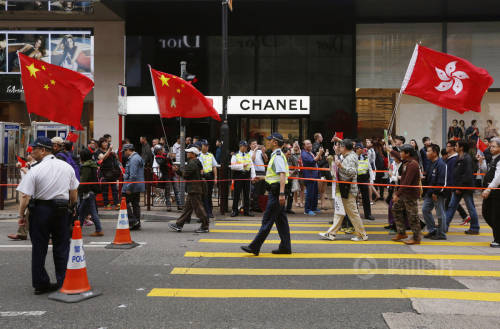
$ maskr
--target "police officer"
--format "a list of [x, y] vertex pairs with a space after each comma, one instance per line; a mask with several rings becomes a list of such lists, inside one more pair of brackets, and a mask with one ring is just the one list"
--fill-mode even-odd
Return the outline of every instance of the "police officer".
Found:
[[239, 152], [238, 152], [232, 156], [231, 161], [232, 176], [234, 180], [234, 189], [232, 211], [231, 217], [238, 216], [239, 211], [238, 210], [240, 195], [243, 191], [244, 215], [252, 217], [254, 215], [250, 211], [250, 179], [255, 179], [256, 175], [250, 153], [248, 151], [248, 143], [242, 139], [239, 144]]
[[204, 208], [207, 213], [209, 218], [214, 218], [213, 214], [212, 199], [212, 195], [213, 191], [214, 183], [217, 179], [217, 161], [212, 153], [208, 152], [209, 146], [207, 140], [203, 139], [201, 142], [201, 152], [199, 156], [199, 159], [202, 164], [203, 168], [203, 177], [207, 182], [207, 193], [204, 197]]
[[[358, 177], [357, 181], [361, 183], [369, 183], [370, 179], [370, 168], [369, 160], [367, 156], [363, 154], [363, 143], [356, 143], [355, 147], [355, 151], [358, 156]], [[364, 218], [368, 220], [375, 220], [371, 213], [371, 207], [369, 197], [369, 185], [360, 184], [359, 189], [361, 193], [364, 213]]]
[[[65, 162], [58, 159], [52, 154], [52, 143], [50, 139], [45, 137], [38, 137], [31, 146], [33, 148], [32, 157], [40, 163], [29, 171], [18, 186], [17, 190], [23, 193], [19, 208], [19, 216], [20, 222], [24, 222], [26, 209], [29, 204], [29, 231], [32, 244], [32, 284], [36, 295], [56, 290], [62, 286], [64, 280], [69, 252], [70, 236], [69, 213], [73, 213], [77, 200], [77, 190], [79, 183], [71, 166]], [[45, 268], [45, 261], [50, 237], [52, 238], [53, 248], [53, 254], [57, 283], [51, 283]]]
[[258, 257], [260, 250], [275, 222], [281, 241], [278, 249], [272, 251], [273, 254], [291, 254], [291, 247], [290, 232], [285, 207], [285, 187], [287, 183], [289, 175], [289, 170], [287, 162], [280, 148], [283, 144], [283, 136], [278, 133], [274, 133], [266, 139], [271, 140], [272, 155], [267, 168], [265, 180], [268, 188], [268, 202], [263, 217], [261, 227], [257, 235], [251, 243], [247, 246], [241, 246], [242, 250], [248, 253], [252, 253]]

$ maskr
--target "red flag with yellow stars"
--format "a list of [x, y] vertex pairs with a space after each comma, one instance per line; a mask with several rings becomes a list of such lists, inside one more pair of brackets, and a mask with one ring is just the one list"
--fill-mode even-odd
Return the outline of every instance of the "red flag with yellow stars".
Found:
[[37, 114], [53, 121], [69, 125], [74, 127], [79, 130], [83, 130], [80, 121], [83, 108], [83, 101], [88, 92], [94, 87], [94, 82], [83, 74], [55, 65], [31, 58], [23, 54], [19, 53], [19, 58], [21, 70], [21, 76], [28, 112]]
[[213, 107], [209, 100], [193, 86], [181, 78], [171, 74], [165, 73], [155, 70], [150, 67], [151, 75], [160, 115], [163, 118], [183, 117], [184, 118], [196, 118], [211, 117], [216, 120], [221, 120], [217, 112]]

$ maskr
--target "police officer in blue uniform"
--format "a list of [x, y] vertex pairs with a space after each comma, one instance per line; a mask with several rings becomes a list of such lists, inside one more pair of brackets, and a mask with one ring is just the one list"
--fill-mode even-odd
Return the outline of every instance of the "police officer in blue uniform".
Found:
[[241, 246], [242, 250], [248, 253], [252, 253], [258, 257], [261, 248], [265, 240], [269, 234], [275, 222], [281, 241], [278, 249], [272, 251], [273, 254], [292, 254], [291, 246], [290, 231], [285, 206], [285, 187], [287, 183], [289, 174], [289, 170], [286, 158], [281, 149], [284, 142], [282, 134], [274, 133], [267, 138], [271, 144], [272, 154], [266, 170], [266, 180], [268, 191], [268, 202], [263, 217], [261, 227], [257, 235], [251, 243], [247, 246]]
[[[79, 183], [72, 167], [67, 163], [56, 158], [52, 153], [52, 143], [50, 139], [45, 137], [39, 137], [30, 145], [33, 149], [32, 157], [39, 163], [29, 171], [18, 186], [17, 190], [23, 193], [19, 208], [19, 222], [25, 222], [25, 211], [29, 206], [29, 232], [32, 244], [32, 283], [34, 290], [36, 295], [58, 290], [63, 284], [68, 260], [70, 241], [70, 228], [69, 215], [73, 214], [77, 200], [77, 190]], [[54, 260], [57, 283], [51, 283], [45, 267], [45, 261], [50, 237], [52, 239]]]

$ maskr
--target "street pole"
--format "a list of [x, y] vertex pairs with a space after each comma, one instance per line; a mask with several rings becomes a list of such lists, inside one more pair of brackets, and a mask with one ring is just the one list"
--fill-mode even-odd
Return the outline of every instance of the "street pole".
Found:
[[[446, 108], [442, 108], [442, 144], [441, 144], [444, 148], [447, 144], [447, 110]], [[447, 31], [447, 27], [448, 27], [446, 22], [442, 22], [442, 49], [443, 53], [447, 53], [447, 35], [448, 35]]]
[[[180, 129], [180, 161], [180, 169], [182, 173], [184, 172], [185, 164], [185, 126], [184, 126], [182, 121], [182, 117], [179, 117]], [[180, 64], [180, 76], [182, 79], [186, 79], [187, 73], [187, 68], [186, 70], [187, 62], [185, 61], [181, 61]], [[185, 194], [185, 185], [182, 181], [180, 184], [180, 196], [181, 202], [184, 206]]]
[[219, 176], [221, 180], [220, 185], [220, 211], [223, 216], [228, 210], [228, 196], [229, 192], [228, 190], [229, 182], [228, 184], [229, 172], [229, 153], [228, 149], [230, 141], [229, 138], [229, 128], [227, 118], [228, 85], [228, 0], [222, 0], [222, 87], [223, 105], [222, 103], [223, 112], [222, 117], [223, 123], [220, 132], [222, 145], [221, 154], [221, 167]]

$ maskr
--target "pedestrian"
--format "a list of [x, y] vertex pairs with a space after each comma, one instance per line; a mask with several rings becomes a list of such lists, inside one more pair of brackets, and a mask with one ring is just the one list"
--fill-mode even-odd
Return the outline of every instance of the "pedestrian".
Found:
[[201, 152], [199, 155], [199, 160], [201, 161], [203, 168], [203, 177], [206, 181], [207, 193], [203, 196], [204, 207], [207, 214], [209, 218], [214, 218], [213, 211], [212, 197], [214, 186], [217, 180], [217, 168], [218, 164], [213, 154], [209, 152], [209, 145], [207, 140], [204, 139], [200, 141], [202, 145]]
[[134, 144], [126, 144], [122, 147], [128, 159], [124, 176], [124, 183], [122, 187], [122, 194], [124, 194], [126, 198], [127, 208], [130, 230], [139, 230], [141, 227], [140, 217], [141, 219], [140, 200], [140, 193], [145, 192], [144, 175], [144, 162], [141, 156], [135, 152]]
[[343, 160], [335, 159], [335, 165], [338, 169], [338, 174], [335, 180], [349, 183], [337, 183], [340, 194], [342, 205], [345, 211], [345, 214], [335, 212], [333, 223], [333, 225], [325, 232], [318, 233], [324, 239], [331, 240], [335, 240], [337, 232], [339, 231], [346, 214], [354, 227], [354, 234], [357, 235], [350, 240], [355, 241], [364, 241], [368, 240], [368, 237], [358, 211], [356, 200], [358, 193], [357, 179], [358, 173], [358, 158], [357, 154], [353, 152], [353, 141], [349, 139], [340, 140], [340, 151], [343, 156]]
[[[482, 211], [483, 216], [488, 225], [492, 228], [494, 241], [489, 246], [493, 248], [500, 248], [500, 190], [491, 190], [494, 188], [500, 188], [500, 138], [496, 137], [490, 140], [490, 148], [492, 156], [492, 162], [487, 166], [487, 171], [483, 181], [483, 185], [486, 189], [482, 193], [483, 200]], [[482, 162], [482, 168], [486, 167], [484, 159]]]
[[209, 220], [203, 205], [202, 196], [207, 191], [204, 191], [204, 184], [201, 180], [201, 171], [204, 169], [197, 157], [200, 153], [198, 149], [194, 147], [192, 147], [186, 150], [186, 154], [188, 159], [188, 162], [184, 169], [183, 176], [186, 181], [186, 189], [188, 194], [184, 204], [184, 210], [181, 216], [177, 219], [176, 223], [170, 223], [168, 226], [171, 231], [181, 232], [186, 221], [191, 218], [193, 210], [201, 222], [201, 226], [194, 233], [209, 233]]
[[[443, 187], [447, 186], [447, 172], [446, 165], [440, 157], [440, 150], [439, 146], [435, 144], [432, 144], [427, 147], [427, 153], [426, 155], [430, 162], [427, 172], [426, 184], [434, 187], [428, 188], [424, 191], [424, 201], [422, 209], [422, 213], [427, 226], [428, 232], [424, 237], [434, 240], [446, 240], [446, 217], [444, 207], [444, 201], [445, 199]], [[438, 223], [437, 227], [431, 211], [435, 208], [436, 210], [436, 215], [438, 219]]]
[[[376, 154], [373, 146], [373, 142], [372, 139], [366, 139], [367, 156], [372, 170], [371, 172], [370, 183], [372, 184], [375, 182], [376, 176], [375, 169], [376, 171], [376, 163], [375, 165], [376, 158]], [[376, 200], [380, 199], [380, 195], [375, 186], [374, 185], [370, 185], [369, 187], [370, 193], [369, 192], [370, 201], [370, 205], [373, 205], [372, 198], [375, 193]]]
[[[455, 147], [458, 155], [455, 165], [454, 166], [452, 175], [453, 179], [453, 186], [462, 187], [473, 187], [473, 172], [472, 157], [468, 154], [469, 146], [465, 140], [459, 140]], [[457, 189], [452, 191], [451, 200], [448, 208], [446, 212], [446, 232], [452, 220], [452, 219], [461, 199], [464, 199], [471, 218], [471, 222], [469, 230], [465, 230], [465, 234], [474, 235], [478, 235], [480, 229], [479, 222], [473, 198], [473, 190], [469, 189]]]
[[180, 162], [180, 149], [181, 147], [180, 136], [178, 136], [176, 137], [176, 141], [174, 144], [172, 148], [172, 153], [176, 154], [175, 155], [175, 162]]
[[272, 152], [266, 172], [266, 176], [265, 180], [268, 187], [268, 200], [259, 231], [253, 241], [247, 246], [241, 246], [242, 250], [248, 253], [252, 253], [258, 257], [261, 248], [263, 244], [275, 223], [281, 240], [278, 249], [272, 251], [273, 254], [291, 254], [292, 252], [289, 226], [285, 208], [285, 187], [287, 183], [289, 175], [289, 170], [287, 162], [281, 148], [284, 142], [282, 134], [277, 133], [273, 133], [266, 138], [270, 140], [270, 144]]
[[222, 143], [218, 138], [216, 141], [216, 149], [215, 156], [217, 163], [221, 163], [222, 144]]
[[454, 119], [453, 121], [452, 119], [452, 124], [448, 129], [448, 140], [459, 140], [463, 139], [464, 135], [463, 137], [462, 131], [458, 125], [458, 120]]
[[151, 168], [153, 163], [153, 154], [151, 150], [151, 147], [148, 142], [146, 137], [141, 135], [140, 139], [141, 149], [141, 155], [140, 155], [143, 160], [145, 168]]
[[158, 148], [157, 146], [157, 151], [155, 153], [155, 160], [158, 164], [159, 167], [160, 179], [166, 182], [158, 185], [164, 187], [165, 204], [167, 208], [167, 211], [171, 211], [171, 201], [170, 197], [171, 193], [171, 189], [173, 189], [175, 198], [177, 205], [181, 204], [180, 203], [180, 197], [178, 191], [174, 182], [174, 169], [171, 157], [165, 151], [163, 148]]
[[303, 140], [304, 148], [301, 153], [301, 158], [303, 167], [309, 167], [314, 169], [303, 169], [303, 178], [305, 179], [306, 191], [305, 199], [304, 214], [311, 216], [315, 216], [317, 212], [321, 212], [318, 208], [318, 182], [319, 181], [315, 180], [319, 178], [317, 167], [318, 168], [317, 162], [323, 154], [324, 150], [320, 148], [317, 155], [314, 154], [312, 150], [312, 144], [310, 140]]
[[[74, 169], [75, 173], [76, 176], [78, 180], [80, 179], [79, 170], [79, 166], [78, 166], [76, 161], [75, 160], [72, 156], [71, 152], [68, 152], [65, 147], [65, 141], [60, 137], [55, 137], [51, 139], [53, 146], [53, 153], [55, 157], [66, 162]], [[71, 143], [71, 147], [72, 147], [72, 143], [70, 142]]]
[[262, 145], [258, 145], [257, 140], [251, 138], [250, 143], [250, 151], [249, 151], [255, 171], [257, 177], [262, 178], [255, 181], [251, 186], [251, 210], [253, 211], [262, 212], [259, 205], [259, 198], [265, 194], [266, 190], [265, 180], [264, 180], [266, 168], [265, 165], [268, 161], [268, 158], [266, 152], [266, 148]]
[[[33, 167], [26, 175], [17, 188], [22, 194], [19, 207], [19, 218], [20, 224], [25, 221], [26, 211], [29, 205], [29, 232], [32, 244], [32, 284], [36, 295], [57, 290], [61, 287], [64, 281], [69, 252], [70, 236], [69, 209], [73, 214], [77, 200], [77, 190], [79, 183], [72, 167], [67, 163], [56, 158], [52, 153], [52, 141], [45, 137], [39, 137], [30, 145], [33, 149], [32, 156], [39, 164]], [[45, 260], [48, 248], [49, 239], [52, 239], [54, 263], [57, 283], [51, 283], [50, 278], [45, 268]]]
[[412, 145], [406, 144], [400, 148], [400, 155], [402, 162], [400, 171], [401, 173], [400, 185], [394, 193], [393, 199], [392, 210], [396, 226], [397, 234], [391, 239], [394, 241], [400, 241], [407, 238], [406, 232], [407, 220], [413, 233], [413, 238], [402, 242], [409, 245], [420, 244], [421, 240], [421, 229], [420, 220], [418, 216], [418, 200], [420, 197], [420, 190], [418, 187], [420, 184], [420, 170], [415, 149]]
[[[294, 198], [296, 207], [300, 207], [300, 208], [304, 207], [304, 191], [305, 187], [304, 180], [300, 179], [294, 179], [292, 183], [292, 191], [294, 194]], [[298, 167], [302, 167], [301, 151], [299, 141], [294, 141], [292, 149], [292, 157], [294, 158], [293, 163], [296, 163]], [[296, 169], [291, 175], [292, 177], [303, 178], [303, 173], [301, 169]]]
[[[294, 214], [296, 213], [292, 210], [293, 202], [293, 193], [292, 189], [293, 183], [296, 179], [289, 179], [288, 182], [285, 187], [286, 199], [287, 200], [286, 205], [286, 213], [289, 214]], [[282, 147], [282, 152], [285, 156], [289, 170], [289, 177], [291, 177], [295, 174], [296, 170], [297, 169], [292, 169], [291, 167], [295, 168], [297, 165], [296, 159], [292, 156], [291, 152], [291, 148], [286, 147]]]
[[422, 164], [421, 163], [423, 173], [422, 173], [424, 177], [423, 182], [424, 185], [427, 185], [427, 180], [426, 182], [428, 168], [430, 165], [430, 161], [427, 157], [427, 147], [429, 147], [432, 143], [430, 138], [428, 137], [423, 137], [421, 142], [425, 145], [421, 148], [420, 153], [420, 157]]
[[[81, 169], [81, 178], [80, 183], [86, 183], [78, 186], [78, 194], [80, 202], [78, 213], [81, 226], [83, 226], [85, 218], [90, 214], [92, 220], [95, 225], [95, 232], [89, 235], [93, 237], [103, 236], [102, 228], [98, 213], [97, 214], [96, 199], [96, 195], [101, 192], [100, 186], [98, 183], [98, 168], [97, 163], [93, 160], [91, 152], [87, 149], [85, 149], [80, 152]], [[87, 184], [89, 183], [95, 183], [93, 184]]]
[[[375, 168], [376, 172], [375, 179], [375, 183], [380, 184], [388, 184], [388, 173], [387, 175], [388, 165], [387, 156], [385, 152], [384, 147], [381, 141], [374, 142], [375, 156], [376, 154], [375, 163]], [[379, 200], [384, 200], [384, 192], [385, 188], [384, 185], [378, 185], [377, 187], [380, 196], [373, 201], [375, 202]]]
[[[99, 178], [101, 182], [112, 184], [103, 184], [102, 193], [105, 209], [113, 209], [113, 205], [116, 210], [120, 210], [120, 204], [118, 194], [118, 189], [116, 183], [121, 174], [121, 169], [116, 155], [113, 151], [113, 145], [108, 144], [108, 139], [104, 137], [101, 137], [98, 142], [98, 149], [94, 154], [95, 157], [99, 166]], [[113, 204], [109, 203], [109, 189], [111, 189]]]
[[[456, 150], [457, 141], [453, 140], [448, 140], [445, 150], [441, 151], [446, 153], [446, 158], [443, 154], [442, 157], [446, 164], [447, 168], [447, 182], [448, 186], [456, 186], [453, 172], [459, 156]], [[462, 219], [461, 225], [465, 225], [470, 222], [471, 218], [466, 212], [460, 204], [459, 202], [456, 209], [458, 211]], [[448, 211], [453, 192], [451, 189], [445, 189], [444, 193], [445, 197], [445, 212]], [[450, 223], [447, 220], [447, 230]]]
[[[370, 165], [367, 156], [363, 154], [364, 148], [362, 143], [356, 143], [355, 150], [356, 154], [358, 157], [358, 174], [357, 181], [360, 183], [369, 183], [370, 179]], [[376, 219], [372, 216], [369, 195], [369, 185], [361, 184], [359, 186], [359, 190], [361, 194], [364, 213], [364, 219], [370, 220], [374, 220]]]
[[471, 126], [467, 128], [467, 129], [465, 132], [465, 140], [469, 142], [475, 146], [479, 137], [479, 129], [477, 125], [477, 120], [472, 120], [471, 122]]
[[328, 169], [329, 165], [327, 159], [329, 155], [329, 150], [324, 148], [322, 142], [323, 144], [323, 138], [321, 133], [314, 133], [313, 153], [317, 156], [321, 148], [323, 151], [320, 156], [320, 157], [317, 161], [317, 167], [326, 170], [323, 170], [319, 171], [319, 178], [322, 180], [317, 182], [319, 195], [319, 209], [327, 210], [325, 203], [324, 205], [324, 200], [329, 198], [325, 195], [327, 184], [326, 180], [331, 180], [331, 176]]
[[[402, 159], [401, 158], [400, 152], [395, 151], [391, 151], [391, 156], [394, 161], [391, 164], [389, 170], [389, 184], [398, 185], [401, 174]], [[389, 200], [388, 209], [388, 223], [389, 225], [385, 228], [390, 230], [389, 234], [397, 234], [397, 229], [393, 213], [393, 209], [394, 203], [393, 201], [394, 193], [397, 187], [395, 186], [390, 186], [388, 189], [388, 193], [389, 195], [387, 200]], [[406, 226], [404, 227], [409, 227], [406, 214], [404, 214], [405, 222]], [[415, 153], [419, 153], [416, 150]]]
[[494, 137], [498, 137], [499, 135], [497, 130], [496, 127], [493, 126], [493, 124], [492, 120], [487, 120], [487, 126], [485, 129], [485, 133], [484, 138], [486, 139], [490, 139]]
[[239, 151], [231, 157], [231, 163], [232, 177], [234, 180], [234, 188], [232, 210], [231, 217], [236, 217], [239, 213], [239, 203], [241, 194], [243, 194], [243, 203], [244, 215], [252, 217], [254, 216], [250, 211], [250, 180], [254, 180], [256, 176], [255, 169], [250, 154], [247, 150], [248, 148], [248, 143], [242, 139], [239, 144]]

